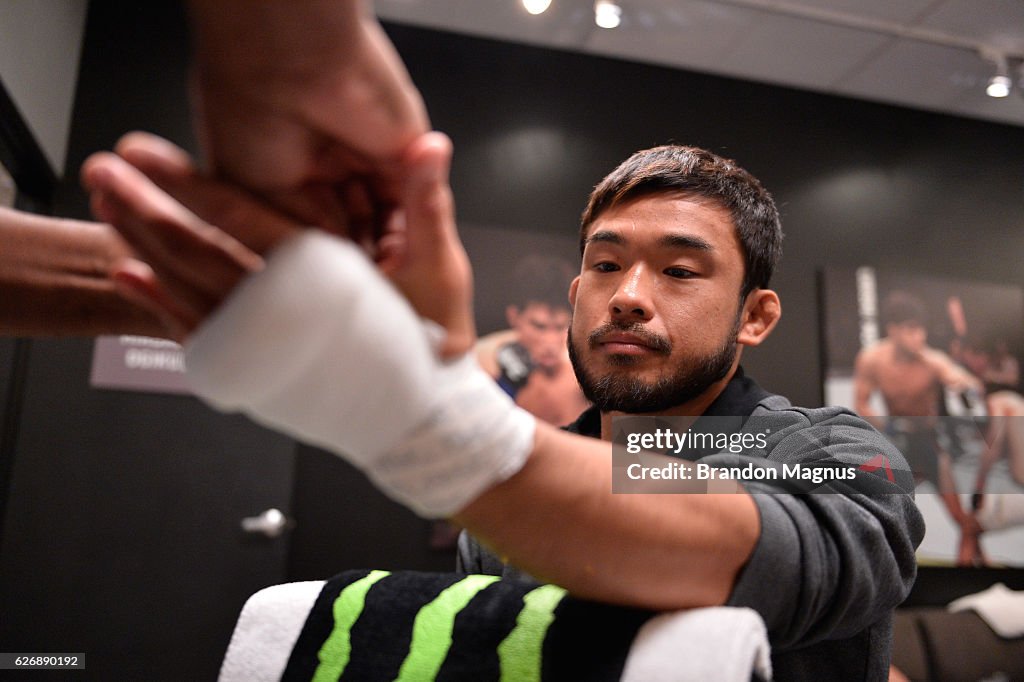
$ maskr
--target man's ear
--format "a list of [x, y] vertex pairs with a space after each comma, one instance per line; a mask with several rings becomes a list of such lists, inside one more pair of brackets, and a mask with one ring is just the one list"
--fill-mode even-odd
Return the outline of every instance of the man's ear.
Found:
[[568, 298], [571, 306], [573, 310], [575, 310], [577, 294], [580, 278], [578, 275], [571, 282], [568, 294]]
[[754, 289], [747, 297], [743, 307], [743, 318], [737, 336], [737, 343], [747, 346], [756, 346], [761, 344], [769, 335], [781, 317], [781, 304], [778, 296], [774, 291], [766, 289]]
[[515, 328], [517, 323], [520, 311], [516, 305], [511, 304], [506, 306], [505, 312], [507, 321], [509, 328]]

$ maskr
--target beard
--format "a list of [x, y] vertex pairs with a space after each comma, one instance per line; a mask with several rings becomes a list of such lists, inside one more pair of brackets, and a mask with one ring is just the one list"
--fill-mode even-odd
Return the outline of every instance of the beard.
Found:
[[[568, 336], [568, 350], [573, 369], [585, 397], [602, 412], [616, 411], [632, 414], [641, 414], [665, 411], [690, 401], [700, 396], [714, 384], [728, 375], [737, 354], [736, 335], [739, 329], [739, 314], [732, 330], [714, 351], [669, 368], [670, 372], [653, 380], [647, 380], [629, 373], [629, 367], [643, 360], [631, 355], [610, 355], [609, 362], [624, 369], [597, 376], [586, 368], [570, 328]], [[611, 323], [603, 325], [588, 335], [586, 341], [591, 350], [597, 346], [601, 337], [611, 332], [626, 332], [637, 335], [657, 353], [668, 357], [673, 347], [668, 340], [649, 331], [640, 323]]]

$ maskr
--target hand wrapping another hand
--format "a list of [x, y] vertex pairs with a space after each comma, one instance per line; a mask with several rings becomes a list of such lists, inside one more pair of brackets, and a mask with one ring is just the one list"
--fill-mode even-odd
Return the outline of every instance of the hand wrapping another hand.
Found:
[[[244, 276], [261, 268], [261, 256], [303, 228], [293, 220], [236, 188], [201, 176], [186, 153], [166, 140], [144, 133], [130, 133], [117, 144], [116, 154], [100, 153], [90, 158], [83, 168], [83, 182], [92, 194], [93, 208], [99, 218], [116, 226], [140, 256], [120, 262], [113, 273], [123, 292], [159, 316], [179, 340], [186, 338], [225, 298]], [[472, 277], [468, 259], [457, 234], [447, 176], [451, 155], [451, 142], [441, 133], [430, 133], [417, 139], [404, 155], [402, 205], [391, 221], [387, 232], [375, 247], [381, 271], [405, 295], [418, 314], [439, 324], [448, 333], [441, 350], [446, 358], [469, 350], [475, 339], [472, 311]]]
[[456, 233], [446, 176], [451, 144], [442, 136], [425, 136], [409, 150], [403, 212], [381, 242], [379, 268], [353, 242], [300, 226], [235, 189], [197, 175], [184, 153], [160, 139], [136, 134], [118, 144], [119, 155], [99, 154], [89, 159], [83, 173], [97, 214], [121, 231], [140, 256], [121, 262], [115, 275], [119, 283], [177, 327], [186, 343], [187, 374], [195, 393], [219, 409], [242, 412], [262, 423], [333, 451], [365, 471], [381, 489], [425, 516], [447, 516], [459, 511], [486, 489], [519, 471], [533, 447], [534, 419], [514, 405], [467, 353], [450, 363], [439, 359], [425, 315], [444, 327], [449, 355], [470, 349], [473, 339], [470, 268]]

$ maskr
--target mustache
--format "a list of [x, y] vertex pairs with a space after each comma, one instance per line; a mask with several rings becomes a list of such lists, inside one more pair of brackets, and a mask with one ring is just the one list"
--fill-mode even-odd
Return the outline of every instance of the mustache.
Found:
[[605, 336], [616, 332], [627, 333], [637, 337], [643, 343], [655, 351], [667, 355], [672, 351], [672, 345], [669, 340], [645, 328], [643, 324], [637, 322], [625, 323], [608, 322], [591, 332], [588, 336], [588, 341], [591, 348], [596, 348]]

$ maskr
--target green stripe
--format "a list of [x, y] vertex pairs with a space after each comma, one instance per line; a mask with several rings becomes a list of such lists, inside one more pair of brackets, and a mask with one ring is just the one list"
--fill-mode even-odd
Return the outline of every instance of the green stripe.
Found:
[[333, 605], [333, 616], [335, 625], [330, 635], [324, 642], [318, 653], [319, 664], [312, 678], [312, 682], [337, 682], [348, 663], [351, 653], [351, 629], [364, 609], [366, 596], [369, 590], [376, 582], [389, 575], [388, 571], [374, 570], [364, 577], [348, 585], [339, 595]]
[[506, 638], [497, 647], [500, 665], [502, 682], [539, 682], [541, 678], [542, 645], [548, 629], [554, 619], [554, 610], [566, 593], [565, 589], [549, 584], [536, 588], [523, 597], [524, 607], [517, 618], [516, 625]]
[[478, 592], [498, 580], [497, 576], [470, 575], [442, 591], [433, 601], [421, 608], [415, 619], [409, 653], [402, 665], [396, 682], [416, 682], [435, 679], [447, 655], [452, 643], [452, 633], [456, 616]]

